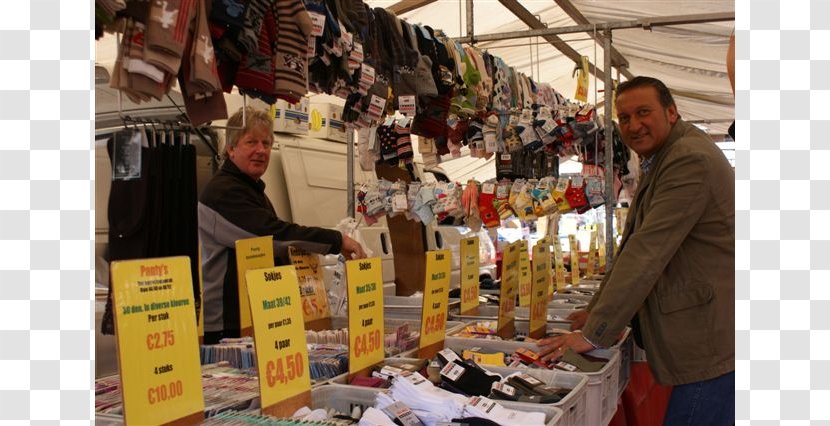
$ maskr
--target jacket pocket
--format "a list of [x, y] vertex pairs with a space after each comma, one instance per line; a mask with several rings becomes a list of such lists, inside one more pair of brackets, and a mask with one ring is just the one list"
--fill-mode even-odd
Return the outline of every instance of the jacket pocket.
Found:
[[714, 292], [711, 286], [707, 283], [700, 282], [694, 284], [693, 288], [686, 288], [675, 292], [663, 294], [657, 297], [660, 310], [663, 314], [666, 314], [701, 305], [708, 303], [713, 299]]

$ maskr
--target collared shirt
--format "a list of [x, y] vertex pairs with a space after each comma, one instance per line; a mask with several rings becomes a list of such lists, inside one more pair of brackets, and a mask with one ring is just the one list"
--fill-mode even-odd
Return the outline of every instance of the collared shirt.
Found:
[[647, 175], [651, 166], [652, 163], [655, 157], [655, 155], [653, 155], [649, 157], [641, 160], [640, 165], [641, 172], [643, 176]]

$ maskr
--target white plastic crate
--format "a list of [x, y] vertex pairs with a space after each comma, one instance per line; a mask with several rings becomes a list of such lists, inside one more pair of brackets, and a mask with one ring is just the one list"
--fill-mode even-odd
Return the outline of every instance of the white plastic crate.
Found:
[[504, 406], [516, 409], [523, 406], [527, 407], [529, 411], [536, 407], [552, 406], [562, 410], [562, 418], [558, 424], [565, 426], [581, 426], [598, 424], [589, 422], [587, 415], [589, 408], [587, 396], [588, 377], [582, 374], [550, 370], [530, 369], [519, 369], [515, 368], [486, 366], [487, 370], [505, 376], [517, 372], [526, 373], [548, 385], [571, 390], [566, 397], [554, 404], [537, 404], [509, 401], [504, 401]]
[[[325, 409], [332, 408], [343, 413], [350, 413], [354, 407], [359, 407], [364, 412], [367, 408], [375, 405], [375, 399], [378, 393], [389, 392], [384, 389], [361, 387], [335, 383], [312, 389], [312, 409], [321, 408]], [[519, 404], [509, 401], [497, 401], [500, 405], [513, 410], [525, 412], [540, 412], [545, 414], [545, 426], [551, 426], [566, 425], [561, 421], [565, 418], [563, 410], [555, 406], [536, 404]]]
[[[587, 403], [586, 424], [591, 425], [607, 424], [613, 416], [620, 393], [619, 384], [621, 357], [619, 350], [611, 348], [591, 351], [589, 355], [610, 360], [600, 371], [592, 373], [577, 372], [571, 373], [585, 375], [588, 380], [586, 387]], [[512, 353], [519, 348], [526, 348], [536, 352], [540, 350], [536, 343], [453, 337], [446, 337], [445, 346], [457, 352], [477, 348], [485, 351], [496, 352]], [[527, 372], [536, 371], [549, 371], [553, 372], [556, 370], [542, 370], [523, 368], [519, 367]], [[485, 368], [491, 369], [491, 365]]]
[[[449, 313], [451, 319], [464, 322], [479, 321], [497, 321], [499, 307], [494, 305], [484, 305], [479, 306], [478, 315], [464, 315], [453, 312]], [[528, 333], [529, 325], [529, 311], [527, 307], [516, 307], [515, 314], [515, 321], [517, 333], [525, 335]], [[547, 329], [557, 328], [570, 329], [570, 321], [562, 320], [547, 320]], [[555, 310], [549, 309], [547, 313], [549, 317], [557, 316], [564, 317], [572, 311]]]
[[[422, 314], [423, 297], [391, 296], [384, 296], [384, 316], [394, 318], [416, 320], [420, 321]], [[460, 299], [448, 299], [448, 319], [455, 312], [457, 312], [460, 306]]]
[[627, 327], [622, 338], [620, 340], [614, 347], [619, 349], [621, 359], [620, 363], [619, 384], [619, 388], [618, 397], [621, 397], [630, 380], [631, 363], [633, 358], [633, 351], [635, 346], [632, 329]]

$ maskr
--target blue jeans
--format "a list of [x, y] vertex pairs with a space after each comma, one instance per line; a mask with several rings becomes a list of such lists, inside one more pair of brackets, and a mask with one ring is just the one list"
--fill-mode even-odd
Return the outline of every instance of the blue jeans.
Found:
[[735, 407], [735, 373], [731, 372], [713, 379], [673, 387], [672, 392], [664, 420], [664, 426], [689, 426], [734, 425]]

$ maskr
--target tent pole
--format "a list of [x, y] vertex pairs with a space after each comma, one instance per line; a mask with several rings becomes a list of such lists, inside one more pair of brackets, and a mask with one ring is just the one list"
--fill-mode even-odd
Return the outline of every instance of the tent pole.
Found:
[[474, 27], [473, 4], [473, 0], [466, 0], [466, 18], [467, 34], [467, 38], [471, 40], [471, 43], [474, 42]]
[[613, 224], [614, 212], [614, 208], [616, 204], [616, 194], [614, 193], [613, 178], [613, 138], [614, 130], [612, 108], [613, 87], [612, 76], [611, 56], [612, 30], [606, 28], [604, 42], [604, 66], [605, 70], [604, 93], [605, 139], [605, 177], [606, 199], [605, 205], [606, 209], [605, 232], [606, 230], [606, 271], [608, 271], [612, 264], [614, 255], [613, 249], [614, 245], [614, 228]]
[[347, 145], [347, 183], [346, 187], [348, 216], [353, 219], [355, 218], [354, 174], [355, 176], [354, 163], [354, 135], [355, 129], [347, 125], [346, 139]]

